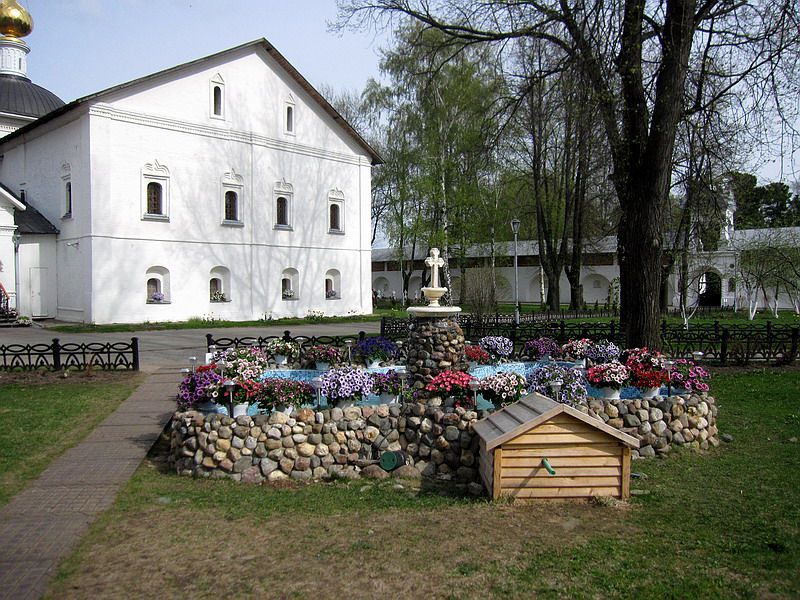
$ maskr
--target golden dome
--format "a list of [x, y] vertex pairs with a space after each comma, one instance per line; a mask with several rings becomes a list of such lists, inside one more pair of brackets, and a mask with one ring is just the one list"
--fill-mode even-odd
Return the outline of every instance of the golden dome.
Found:
[[33, 20], [31, 16], [23, 7], [18, 4], [17, 0], [0, 0], [0, 31], [3, 35], [16, 38], [20, 38], [29, 35], [33, 29]]

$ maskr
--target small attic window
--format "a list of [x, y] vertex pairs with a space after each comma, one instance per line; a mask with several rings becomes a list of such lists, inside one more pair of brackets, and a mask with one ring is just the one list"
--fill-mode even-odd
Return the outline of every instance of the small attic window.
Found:
[[294, 121], [293, 106], [286, 106], [286, 133], [294, 133]]
[[217, 74], [210, 81], [210, 105], [209, 109], [211, 118], [216, 119], [225, 119], [225, 84], [221, 75]]
[[213, 87], [213, 114], [216, 116], [222, 116], [222, 88], [218, 85]]

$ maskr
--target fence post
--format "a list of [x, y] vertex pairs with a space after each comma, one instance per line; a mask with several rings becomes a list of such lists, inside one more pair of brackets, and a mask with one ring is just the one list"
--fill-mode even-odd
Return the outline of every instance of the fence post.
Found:
[[718, 337], [719, 335], [719, 329], [720, 325], [718, 320], [715, 320], [713, 326], [714, 324], [714, 331], [715, 337]]
[[724, 327], [722, 331], [721, 345], [720, 352], [720, 360], [722, 365], [726, 365], [727, 361], [728, 349], [728, 344], [730, 337], [730, 333], [727, 327]]
[[283, 340], [287, 342], [292, 342], [290, 330], [285, 330], [283, 336]]
[[62, 368], [61, 353], [61, 348], [59, 338], [52, 338], [53, 368], [54, 370], [58, 370]]
[[380, 334], [384, 338], [386, 334], [386, 321], [387, 317], [382, 317], [381, 319]]
[[[210, 347], [215, 344], [214, 343], [213, 336], [210, 332], [206, 334], [207, 352], [210, 352]], [[138, 338], [134, 338], [132, 339], [136, 339]]]
[[789, 356], [786, 361], [787, 363], [791, 363], [795, 361], [797, 355], [798, 349], [798, 343], [800, 336], [800, 328], [794, 326], [791, 331], [791, 343], [790, 352]]
[[665, 337], [666, 337], [667, 329], [667, 320], [664, 318], [661, 323], [661, 328], [662, 342]]
[[132, 337], [131, 340], [132, 357], [133, 371], [140, 371], [139, 352], [138, 337]]
[[562, 318], [559, 323], [560, 335], [559, 333], [562, 343], [563, 343], [566, 338], [565, 329], [565, 322]]
[[610, 337], [610, 341], [615, 341], [616, 331], [616, 324], [615, 320], [612, 319], [610, 322], [610, 327], [609, 331]]

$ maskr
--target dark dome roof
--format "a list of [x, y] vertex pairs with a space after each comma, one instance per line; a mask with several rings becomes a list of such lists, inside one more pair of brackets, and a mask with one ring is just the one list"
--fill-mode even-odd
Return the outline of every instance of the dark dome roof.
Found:
[[0, 78], [0, 112], [16, 115], [38, 118], [64, 105], [64, 102], [51, 92], [33, 83], [29, 79], [18, 76], [3, 74]]

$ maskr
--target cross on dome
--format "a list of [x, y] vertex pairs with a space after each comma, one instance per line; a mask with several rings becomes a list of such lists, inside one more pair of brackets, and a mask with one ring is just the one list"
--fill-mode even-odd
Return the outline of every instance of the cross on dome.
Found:
[[431, 287], [435, 288], [439, 288], [439, 268], [444, 265], [444, 260], [440, 256], [440, 252], [438, 248], [432, 248], [430, 251], [430, 257], [426, 258], [425, 261], [426, 266], [431, 267]]

